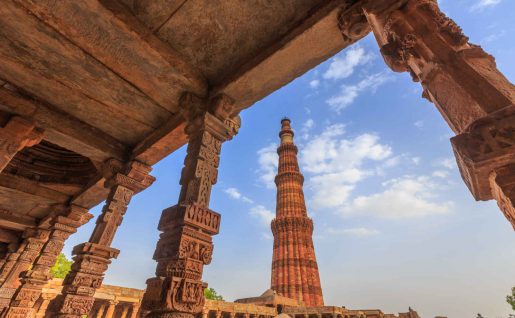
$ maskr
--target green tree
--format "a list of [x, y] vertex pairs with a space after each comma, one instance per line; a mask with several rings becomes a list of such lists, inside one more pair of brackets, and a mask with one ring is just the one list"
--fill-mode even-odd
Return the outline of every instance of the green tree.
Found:
[[204, 295], [206, 299], [214, 300], [218, 300], [222, 301], [224, 300], [222, 296], [217, 294], [217, 292], [212, 288], [206, 288], [204, 291]]
[[515, 309], [515, 287], [513, 287], [511, 291], [512, 292], [511, 295], [506, 296], [506, 300], [511, 306], [514, 311]]
[[50, 272], [53, 278], [65, 278], [68, 273], [71, 269], [72, 261], [68, 260], [64, 254], [60, 253], [56, 260], [55, 264], [51, 267]]

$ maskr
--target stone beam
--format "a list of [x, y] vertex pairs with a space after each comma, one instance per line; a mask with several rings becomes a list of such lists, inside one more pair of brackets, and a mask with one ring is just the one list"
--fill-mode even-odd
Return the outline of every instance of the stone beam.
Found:
[[19, 116], [12, 116], [4, 126], [0, 128], [0, 173], [5, 168], [16, 154], [25, 147], [30, 147], [40, 142], [43, 137], [43, 132], [39, 129], [31, 122]]
[[0, 242], [7, 243], [19, 242], [20, 236], [19, 232], [14, 231], [1, 228], [0, 229]]
[[33, 227], [37, 225], [37, 219], [33, 217], [24, 215], [19, 215], [15, 213], [5, 210], [0, 209], [0, 226], [4, 228], [16, 230], [21, 231], [25, 230], [26, 228]]
[[56, 30], [72, 42], [139, 89], [162, 106], [172, 112], [177, 112], [178, 92], [178, 88], [204, 96], [207, 92], [207, 83], [199, 71], [192, 66], [170, 47], [160, 40], [122, 5], [114, 0], [65, 2], [17, 0], [15, 1]]
[[8, 188], [20, 192], [32, 195], [50, 200], [56, 203], [67, 203], [70, 198], [70, 196], [61, 192], [41, 186], [38, 182], [30, 180], [25, 178], [12, 175], [8, 174], [0, 174], [0, 187]]
[[356, 5], [349, 6], [348, 4], [356, 1], [327, 0], [321, 2], [320, 6], [306, 19], [302, 23], [291, 30], [288, 34], [241, 67], [237, 72], [217, 85], [211, 90], [210, 95], [215, 96], [225, 94], [234, 99], [236, 108], [240, 110], [248, 107], [308, 71], [346, 47], [369, 33], [370, 29], [361, 20], [353, 30], [352, 37], [343, 40], [338, 26], [338, 18], [341, 11], [352, 12]]
[[107, 134], [61, 111], [55, 107], [43, 101], [22, 95], [14, 91], [0, 86], [0, 109], [29, 119], [35, 123], [38, 127], [45, 127], [45, 139], [53, 143], [80, 154], [89, 158], [93, 161], [102, 162], [109, 158], [125, 159], [127, 151], [126, 147], [119, 141]]
[[135, 147], [132, 152], [132, 157], [136, 160], [146, 163], [148, 165], [152, 165], [184, 145], [187, 141], [187, 136], [184, 131], [186, 126], [184, 118], [178, 115], [148, 136]]

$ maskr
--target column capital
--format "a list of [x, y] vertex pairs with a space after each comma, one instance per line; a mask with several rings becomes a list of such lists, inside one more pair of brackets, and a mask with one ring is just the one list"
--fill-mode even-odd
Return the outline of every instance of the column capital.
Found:
[[465, 132], [452, 138], [451, 141], [461, 174], [463, 179], [476, 199], [477, 200], [489, 200], [494, 198], [491, 189], [489, 179], [490, 174], [495, 170], [507, 165], [515, 163], [515, 104], [501, 110], [490, 114], [470, 125]]

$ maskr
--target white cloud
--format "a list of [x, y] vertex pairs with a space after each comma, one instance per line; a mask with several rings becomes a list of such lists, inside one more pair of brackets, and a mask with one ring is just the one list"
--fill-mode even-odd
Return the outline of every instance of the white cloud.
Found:
[[275, 216], [274, 213], [269, 210], [262, 205], [258, 205], [256, 206], [251, 208], [250, 211], [250, 215], [259, 219], [265, 225], [270, 225], [271, 222]]
[[314, 194], [311, 198], [313, 205], [318, 208], [331, 208], [338, 207], [345, 203], [358, 182], [375, 172], [371, 169], [362, 168], [366, 160], [375, 161], [381, 161], [390, 157], [392, 153], [391, 147], [379, 143], [379, 137], [372, 134], [363, 134], [351, 139], [346, 139], [344, 135], [344, 125], [337, 124], [329, 126], [320, 134], [311, 138], [307, 144], [302, 148], [300, 159], [304, 171], [310, 175], [307, 181], [307, 187], [313, 190]]
[[381, 232], [377, 230], [361, 227], [359, 228], [354, 228], [340, 229], [328, 228], [326, 232], [331, 235], [345, 235], [357, 237], [365, 237], [374, 236], [380, 234]]
[[333, 96], [326, 100], [326, 102], [330, 107], [333, 110], [339, 113], [344, 109], [353, 103], [356, 98], [364, 91], [370, 91], [374, 92], [380, 86], [391, 79], [392, 77], [383, 72], [374, 74], [368, 76], [359, 82], [355, 84], [351, 85], [342, 85], [340, 92], [338, 95]]
[[433, 177], [442, 178], [444, 179], [448, 177], [449, 173], [448, 171], [442, 170], [437, 170], [432, 173], [432, 175]]
[[317, 79], [315, 79], [309, 82], [310, 87], [315, 89], [319, 87], [320, 83], [321, 82]]
[[304, 141], [305, 140], [309, 139], [309, 133], [311, 130], [315, 125], [315, 124], [314, 120], [310, 118], [303, 124], [301, 131], [301, 137]]
[[416, 127], [420, 129], [424, 127], [424, 122], [421, 120], [419, 120], [415, 122], [414, 125]]
[[502, 1], [500, 0], [478, 0], [470, 9], [470, 11], [481, 11], [489, 7], [492, 7], [499, 4]]
[[457, 166], [456, 161], [454, 158], [448, 157], [450, 158], [442, 158], [436, 161], [435, 161], [434, 165], [438, 167], [440, 167], [451, 170], [456, 168]]
[[435, 182], [435, 180], [426, 176], [406, 176], [383, 183], [385, 191], [366, 196], [359, 196], [354, 199], [346, 206], [342, 210], [343, 216], [371, 216], [388, 219], [418, 218], [436, 215], [441, 215], [449, 213], [453, 206], [453, 202], [439, 202], [437, 194], [441, 185]]
[[332, 61], [327, 71], [323, 75], [323, 79], [330, 79], [335, 80], [347, 78], [353, 74], [355, 69], [357, 66], [365, 64], [370, 61], [373, 57], [372, 53], [367, 53], [364, 48], [360, 47], [359, 45], [355, 45], [345, 51], [344, 57], [335, 57]]
[[229, 188], [228, 188], [224, 191], [232, 198], [238, 200], [240, 200], [247, 203], [254, 203], [252, 202], [254, 201], [247, 197], [242, 195], [239, 191], [239, 190], [233, 187]]
[[257, 151], [258, 156], [258, 160], [259, 168], [258, 173], [260, 174], [259, 179], [264, 183], [266, 187], [270, 189], [274, 189], [275, 185], [274, 180], [277, 173], [278, 163], [277, 144], [273, 143]]

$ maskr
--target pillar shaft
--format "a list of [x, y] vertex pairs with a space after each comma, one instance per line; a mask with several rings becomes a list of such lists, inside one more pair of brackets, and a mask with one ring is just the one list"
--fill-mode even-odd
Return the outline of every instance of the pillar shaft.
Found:
[[0, 128], [0, 173], [5, 168], [16, 154], [19, 151], [26, 147], [29, 147], [39, 143], [42, 139], [43, 135], [42, 131], [38, 129], [30, 122], [18, 116], [14, 116], [6, 123], [4, 127]]
[[0, 274], [0, 311], [9, 305], [17, 289], [20, 285], [20, 275], [30, 268], [42, 250], [46, 242], [48, 241], [50, 232], [48, 229], [34, 228], [24, 231], [24, 240], [16, 252], [9, 255], [9, 257], [2, 267]]
[[396, 72], [410, 72], [414, 80], [421, 83], [424, 89], [424, 97], [434, 103], [451, 128], [458, 135], [451, 140], [462, 177], [476, 200], [485, 200], [496, 199], [505, 215], [515, 228], [513, 213], [515, 208], [509, 194], [496, 180], [503, 180], [513, 175], [513, 170], [505, 168], [515, 163], [515, 86], [507, 80], [497, 68], [494, 58], [477, 45], [471, 44], [458, 25], [439, 10], [436, 0], [386, 0], [369, 2], [364, 9], [365, 15], [373, 31], [385, 61]]
[[100, 305], [96, 314], [96, 318], [103, 318], [103, 317], [105, 310], [106, 304], [100, 304]]
[[63, 296], [58, 306], [58, 317], [78, 317], [89, 314], [94, 303], [94, 292], [101, 286], [105, 272], [112, 259], [117, 257], [119, 250], [112, 248], [110, 245], [128, 207], [129, 202], [134, 194], [148, 187], [154, 182], [155, 178], [149, 175], [151, 168], [141, 163], [133, 161], [125, 165], [113, 160], [107, 162], [105, 166], [106, 174], [106, 187], [111, 188], [102, 212], [97, 220], [95, 228], [88, 242], [75, 246], [73, 250], [74, 260], [71, 270], [64, 280], [62, 292]]
[[106, 313], [105, 318], [113, 318], [115, 312], [116, 306], [118, 303], [118, 301], [110, 301]]
[[76, 232], [77, 228], [86, 223], [92, 216], [87, 210], [76, 206], [70, 206], [63, 212], [59, 212], [59, 215], [49, 220], [50, 232], [48, 240], [44, 245], [39, 255], [36, 259], [31, 269], [22, 274], [21, 284], [16, 291], [14, 296], [10, 304], [3, 317], [10, 318], [30, 318], [35, 314], [34, 309], [35, 302], [40, 298], [43, 288], [51, 278], [50, 272], [50, 268], [55, 264], [56, 260], [64, 245], [65, 240], [72, 234]]
[[129, 310], [129, 306], [127, 304], [123, 306], [120, 318], [126, 318]]
[[137, 318], [140, 308], [141, 303], [133, 303], [132, 306], [130, 318]]
[[202, 311], [204, 304], [204, 289], [208, 286], [201, 281], [203, 266], [211, 262], [213, 247], [211, 236], [218, 233], [221, 215], [209, 209], [209, 203], [212, 186], [216, 183], [217, 178], [220, 152], [222, 143], [236, 134], [239, 127], [239, 117], [227, 117], [225, 99], [218, 99], [214, 107], [213, 114], [196, 110], [206, 109], [206, 102], [190, 94], [185, 94], [181, 99], [181, 106], [189, 123], [186, 129], [189, 139], [187, 154], [180, 181], [181, 189], [178, 204], [163, 211], [158, 228], [161, 233], [153, 258], [157, 261], [156, 277], [147, 280], [147, 287], [142, 303], [142, 308], [151, 312], [146, 317], [193, 317]]

